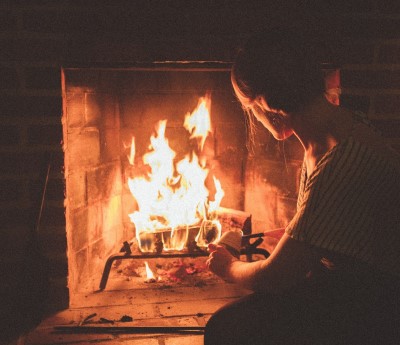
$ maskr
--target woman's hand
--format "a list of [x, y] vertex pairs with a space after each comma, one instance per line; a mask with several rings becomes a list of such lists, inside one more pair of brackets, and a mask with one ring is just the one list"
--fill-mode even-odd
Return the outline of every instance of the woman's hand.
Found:
[[230, 281], [230, 269], [233, 262], [238, 261], [238, 259], [231, 255], [229, 251], [224, 247], [220, 245], [213, 244], [209, 244], [208, 249], [210, 253], [209, 257], [206, 263], [209, 269], [214, 273], [223, 279]]

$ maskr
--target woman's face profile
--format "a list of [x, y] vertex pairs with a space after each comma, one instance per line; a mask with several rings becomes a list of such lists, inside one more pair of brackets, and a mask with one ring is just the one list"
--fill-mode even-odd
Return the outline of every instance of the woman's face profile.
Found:
[[244, 96], [243, 92], [239, 88], [236, 82], [233, 79], [232, 82], [233, 88], [237, 97], [246, 113], [250, 116], [254, 116], [258, 122], [259, 122], [273, 135], [275, 139], [279, 140], [283, 140], [287, 138], [293, 134], [293, 130], [288, 126], [289, 122], [288, 123], [289, 116], [284, 112], [280, 110], [271, 109], [268, 105], [266, 100], [264, 96], [259, 96], [252, 100]]

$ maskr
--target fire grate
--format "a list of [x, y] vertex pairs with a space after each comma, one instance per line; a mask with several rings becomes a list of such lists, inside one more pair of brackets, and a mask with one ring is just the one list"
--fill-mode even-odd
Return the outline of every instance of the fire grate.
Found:
[[[99, 290], [103, 291], [106, 287], [109, 275], [114, 261], [119, 260], [142, 260], [160, 258], [166, 259], [171, 258], [188, 258], [205, 257], [209, 255], [208, 252], [196, 246], [189, 247], [189, 252], [185, 252], [162, 254], [160, 253], [132, 254], [131, 248], [131, 244], [125, 241], [119, 253], [109, 256], [106, 261], [100, 283]], [[264, 232], [259, 234], [254, 234], [244, 235], [242, 238], [242, 247], [239, 255], [245, 255], [248, 262], [253, 261], [253, 255], [262, 255], [266, 258], [268, 258], [270, 254], [266, 249], [258, 247], [263, 241]], [[254, 242], [250, 242], [251, 238], [256, 238]]]

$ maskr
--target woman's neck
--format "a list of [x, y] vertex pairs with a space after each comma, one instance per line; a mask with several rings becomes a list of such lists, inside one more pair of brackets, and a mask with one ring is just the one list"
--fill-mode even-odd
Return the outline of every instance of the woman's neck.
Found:
[[306, 162], [308, 159], [311, 171], [321, 157], [327, 152], [350, 135], [353, 124], [352, 116], [347, 110], [331, 104], [323, 97], [314, 100], [314, 101], [302, 111], [292, 115], [292, 125], [294, 133], [300, 141], [305, 151]]
[[350, 113], [346, 110], [330, 103], [323, 96], [314, 101], [302, 111], [293, 115], [292, 120], [292, 124], [294, 132], [302, 144], [306, 153], [324, 154], [328, 151], [350, 135], [353, 121]]

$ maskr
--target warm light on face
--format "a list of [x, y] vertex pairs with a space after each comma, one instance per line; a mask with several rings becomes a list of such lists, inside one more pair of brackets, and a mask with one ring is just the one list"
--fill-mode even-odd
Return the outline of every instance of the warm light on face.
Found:
[[254, 99], [249, 99], [240, 89], [233, 77], [232, 79], [232, 85], [236, 95], [244, 110], [249, 119], [249, 127], [250, 135], [253, 139], [255, 131], [255, 126], [254, 119], [261, 123], [273, 136], [276, 140], [285, 140], [293, 134], [293, 130], [288, 125], [288, 114], [281, 110], [273, 109], [268, 106], [264, 96], [260, 96]]

